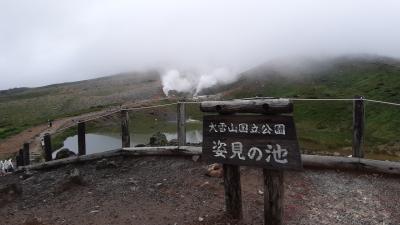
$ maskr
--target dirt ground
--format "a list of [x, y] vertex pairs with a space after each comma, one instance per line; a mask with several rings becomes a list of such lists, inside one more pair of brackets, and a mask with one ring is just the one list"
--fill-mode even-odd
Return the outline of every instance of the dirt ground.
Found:
[[[244, 219], [240, 221], [232, 221], [224, 216], [224, 192], [222, 178], [209, 177], [205, 175], [207, 164], [203, 162], [194, 162], [191, 158], [175, 157], [121, 157], [66, 166], [46, 171], [33, 171], [0, 177], [0, 224], [7, 224], [114, 224], [162, 225], [197, 224], [263, 224], [263, 201], [262, 170], [253, 168], [243, 167], [241, 172]], [[306, 170], [302, 172], [285, 172], [284, 224], [320, 224], [400, 224], [400, 184], [399, 177], [392, 177], [375, 174], [365, 174], [324, 170]]]

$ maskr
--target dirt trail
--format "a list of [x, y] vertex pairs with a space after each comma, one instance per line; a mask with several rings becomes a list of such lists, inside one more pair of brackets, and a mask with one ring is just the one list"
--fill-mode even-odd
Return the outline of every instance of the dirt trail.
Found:
[[[107, 159], [105, 168], [97, 161], [65, 166], [55, 169], [27, 174], [16, 174], [0, 178], [0, 190], [9, 184], [14, 184], [19, 193], [0, 195], [0, 221], [5, 224], [94, 224], [98, 225], [105, 224], [179, 225], [230, 224], [263, 224], [263, 200], [262, 169], [242, 167], [241, 172], [244, 219], [240, 222], [231, 221], [224, 216], [224, 196], [223, 179], [204, 176], [207, 164], [203, 162], [193, 162], [191, 158], [175, 157], [117, 157]], [[333, 225], [353, 224], [357, 225], [390, 224], [395, 225], [400, 224], [400, 182], [398, 177], [391, 177], [374, 174], [367, 174], [322, 170], [306, 170], [302, 172], [285, 172], [284, 224], [289, 225], [299, 224], [308, 225], [322, 224]], [[69, 174], [78, 168], [81, 180], [71, 183]], [[26, 223], [32, 220], [36, 223]]]
[[30, 149], [32, 154], [41, 154], [41, 147], [40, 142], [45, 133], [55, 134], [58, 130], [72, 126], [76, 125], [76, 121], [83, 120], [91, 119], [99, 116], [108, 114], [114, 110], [114, 111], [119, 109], [107, 109], [105, 110], [88, 113], [77, 116], [60, 119], [53, 121], [52, 127], [48, 127], [48, 124], [44, 124], [33, 127], [26, 130], [18, 134], [1, 141], [0, 144], [0, 159], [12, 156], [12, 155], [20, 150], [25, 142], [30, 143]]
[[[33, 154], [41, 154], [41, 147], [40, 142], [45, 133], [55, 134], [59, 130], [68, 127], [76, 125], [76, 122], [80, 120], [87, 120], [94, 119], [100, 116], [109, 114], [120, 109], [120, 106], [117, 107], [112, 107], [102, 110], [88, 113], [77, 116], [64, 118], [53, 121], [52, 127], [48, 127], [47, 123], [30, 128], [18, 134], [0, 141], [0, 159], [6, 158], [11, 156], [15, 153], [18, 152], [25, 142], [30, 143], [30, 149]], [[136, 101], [137, 102], [128, 103], [121, 106], [126, 108], [135, 107], [146, 105], [156, 104], [157, 98], [152, 100]]]

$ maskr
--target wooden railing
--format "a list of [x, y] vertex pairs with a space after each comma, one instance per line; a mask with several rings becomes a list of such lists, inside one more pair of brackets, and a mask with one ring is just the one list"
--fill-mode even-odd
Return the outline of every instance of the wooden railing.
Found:
[[[361, 96], [355, 96], [354, 99], [342, 99], [345, 100], [353, 100], [353, 134], [352, 157], [363, 158], [364, 154], [363, 144], [364, 140], [365, 115], [364, 104], [366, 100]], [[170, 105], [177, 105], [177, 132], [178, 146], [184, 146], [187, 144], [186, 139], [186, 102], [176, 102], [178, 103], [166, 104], [157, 106], [141, 107], [144, 108], [152, 108]], [[123, 109], [115, 112], [120, 112], [121, 126], [121, 147], [123, 148], [130, 147], [129, 116], [129, 109]], [[77, 122], [78, 148], [78, 155], [86, 155], [86, 122], [90, 121], [92, 120], [86, 120]], [[30, 165], [29, 154], [29, 144], [25, 142], [23, 149], [20, 150], [17, 156], [17, 166]], [[51, 137], [48, 133], [43, 136], [44, 143], [43, 148], [45, 161], [49, 161], [52, 160], [52, 154], [53, 150], [51, 146]], [[320, 99], [308, 99], [311, 100], [322, 100]], [[379, 102], [381, 101], [369, 100], [375, 102]], [[263, 110], [262, 105], [259, 110]], [[278, 105], [276, 110], [279, 110]], [[135, 109], [141, 109], [140, 107]], [[108, 117], [111, 114], [107, 114]]]

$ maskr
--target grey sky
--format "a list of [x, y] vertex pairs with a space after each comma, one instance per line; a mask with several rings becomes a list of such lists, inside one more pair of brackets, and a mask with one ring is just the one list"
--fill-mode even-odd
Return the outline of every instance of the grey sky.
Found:
[[35, 86], [53, 83], [91, 78], [125, 71], [150, 68], [195, 68], [202, 67], [211, 68], [226, 67], [239, 71], [273, 58], [297, 55], [310, 55], [319, 56], [352, 53], [366, 53], [400, 57], [400, 1], [338, 0], [328, 0], [308, 1], [304, 0], [282, 1], [257, 1], [253, 0], [243, 1], [226, 0], [172, 1], [165, 0], [119, 1], [23, 0], [0, 0], [0, 89], [24, 86]]

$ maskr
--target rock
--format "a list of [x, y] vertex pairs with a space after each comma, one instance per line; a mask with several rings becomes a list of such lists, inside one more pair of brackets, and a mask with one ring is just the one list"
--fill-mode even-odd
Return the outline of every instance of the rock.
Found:
[[204, 218], [203, 217], [199, 217], [198, 220], [200, 222], [204, 221]]
[[192, 155], [192, 159], [195, 163], [196, 162], [200, 159], [200, 155], [194, 155], [193, 157]]
[[72, 183], [80, 185], [83, 185], [84, 183], [83, 178], [80, 173], [80, 171], [76, 168], [74, 168], [70, 173], [69, 177], [69, 181]]
[[59, 183], [55, 188], [55, 193], [61, 193], [70, 189], [76, 186], [85, 185], [85, 182], [80, 172], [77, 168], [74, 168], [74, 169], [70, 171], [69, 175], [65, 176], [63, 180], [59, 182]]
[[64, 148], [59, 151], [57, 153], [55, 158], [56, 160], [59, 159], [67, 158], [73, 156], [77, 156], [75, 155], [77, 154], [72, 151], [66, 148]]
[[109, 161], [105, 158], [96, 162], [96, 169], [103, 169], [112, 168], [116, 168], [119, 166], [113, 161]]
[[23, 180], [25, 180], [33, 176], [35, 174], [29, 170], [28, 170], [24, 171], [24, 173], [19, 177]]
[[173, 139], [169, 141], [169, 145], [174, 146], [178, 145], [178, 139]]
[[44, 225], [44, 224], [41, 219], [42, 218], [39, 218], [35, 216], [36, 217], [30, 218], [26, 218], [24, 222], [23, 221], [23, 225]]
[[149, 145], [152, 146], [166, 146], [168, 143], [167, 139], [165, 135], [166, 134], [160, 133], [162, 132], [158, 132], [154, 134], [153, 134], [151, 138], [150, 137], [150, 141]]
[[206, 175], [207, 175], [211, 177], [217, 177], [221, 178], [223, 175], [223, 169], [221, 164], [215, 163], [213, 164], [212, 164], [208, 166]]
[[336, 156], [340, 156], [340, 153], [338, 152], [334, 152], [333, 155]]
[[201, 188], [208, 187], [209, 186], [209, 182], [207, 181], [200, 185]]

